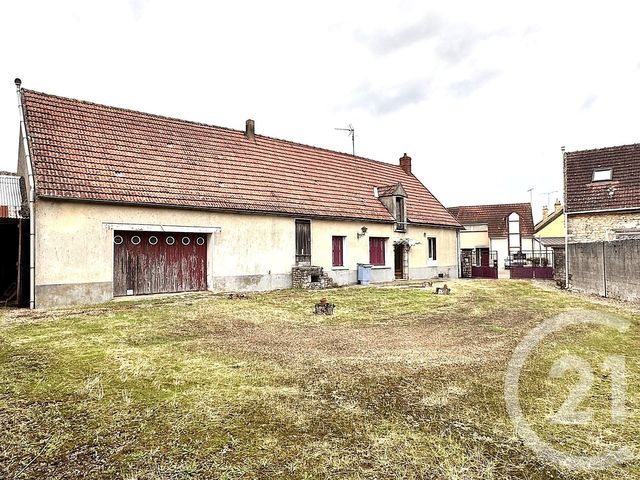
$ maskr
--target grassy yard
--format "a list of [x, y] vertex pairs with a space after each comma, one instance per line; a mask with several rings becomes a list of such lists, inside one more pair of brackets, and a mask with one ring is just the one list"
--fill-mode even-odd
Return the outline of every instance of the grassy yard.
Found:
[[[516, 436], [503, 400], [504, 376], [511, 352], [528, 331], [553, 315], [576, 308], [615, 313], [633, 322], [627, 334], [593, 326], [573, 327], [553, 335], [533, 354], [524, 371], [520, 391], [524, 413], [541, 437], [559, 449], [576, 454], [594, 454], [623, 445], [640, 450], [639, 310], [627, 305], [610, 304], [517, 281], [451, 282], [452, 295], [438, 296], [419, 288], [347, 288], [318, 292], [281, 291], [249, 295], [245, 300], [207, 294], [184, 295], [134, 302], [117, 302], [84, 308], [37, 311], [5, 311], [0, 318], [0, 478], [113, 478], [136, 479], [177, 478], [532, 478], [640, 478], [640, 464], [637, 460], [599, 472], [581, 473], [562, 469], [535, 456]], [[594, 384], [580, 408], [594, 410], [594, 422], [581, 426], [551, 425], [546, 418], [558, 409], [579, 377], [572, 372], [556, 380], [548, 376], [554, 361], [569, 352], [581, 356], [594, 366]], [[610, 419], [610, 376], [601, 367], [604, 357], [613, 354], [626, 356], [627, 420], [617, 425]], [[337, 305], [335, 316], [313, 316], [313, 305], [322, 294]]]

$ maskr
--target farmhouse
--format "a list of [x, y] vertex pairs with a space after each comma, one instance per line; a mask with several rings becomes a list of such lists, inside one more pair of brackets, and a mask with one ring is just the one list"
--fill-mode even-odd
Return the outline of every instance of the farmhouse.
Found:
[[363, 280], [382, 281], [458, 276], [458, 233], [461, 226], [412, 173], [412, 159], [404, 154], [396, 165], [255, 134], [255, 121], [247, 120], [244, 130], [235, 130], [85, 102], [22, 89], [17, 79], [21, 116], [21, 131], [18, 172], [25, 179], [33, 227], [31, 238], [34, 254], [29, 266], [32, 273], [31, 307], [106, 301], [116, 296], [198, 290], [230, 291], [287, 288], [312, 288], [357, 283], [359, 270]]
[[566, 226], [567, 230], [567, 278], [569, 286], [577, 290], [628, 300], [640, 300], [640, 144], [628, 145], [564, 153]]
[[449, 208], [449, 212], [464, 226], [464, 230], [460, 233], [461, 254], [464, 260], [464, 277], [484, 277], [493, 278], [526, 275], [534, 271], [515, 269], [511, 267], [531, 266], [531, 261], [534, 257], [534, 229], [531, 205], [527, 203], [463, 206]]

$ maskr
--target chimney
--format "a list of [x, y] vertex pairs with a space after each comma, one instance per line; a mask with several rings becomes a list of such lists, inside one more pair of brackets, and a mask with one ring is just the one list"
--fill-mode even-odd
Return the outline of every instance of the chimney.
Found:
[[246, 121], [245, 136], [248, 140], [255, 141], [255, 124], [254, 120], [250, 119], [247, 119]]
[[399, 164], [400, 166], [407, 174], [411, 175], [411, 157], [407, 156], [406, 152], [399, 160]]
[[556, 201], [554, 205], [554, 212], [558, 212], [562, 209], [562, 205], [559, 199], [556, 199]]
[[548, 208], [545, 204], [545, 206], [543, 206], [543, 220], [546, 220], [548, 217], [549, 215]]

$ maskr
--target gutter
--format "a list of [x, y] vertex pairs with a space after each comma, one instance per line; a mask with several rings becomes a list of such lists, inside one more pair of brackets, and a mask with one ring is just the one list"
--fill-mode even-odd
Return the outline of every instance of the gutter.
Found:
[[608, 213], [623, 212], [627, 212], [640, 211], [640, 207], [623, 207], [625, 208], [603, 209], [586, 210], [578, 211], [566, 212], [566, 208], [565, 211], [568, 216], [569, 215], [590, 214], [595, 213]]
[[563, 145], [561, 148], [563, 160], [564, 200], [564, 222], [565, 244], [565, 289], [570, 290], [569, 279], [569, 262], [568, 239], [568, 217], [569, 213], [567, 207], [567, 167], [566, 169], [567, 154]]
[[35, 309], [35, 181], [33, 173], [32, 162], [30, 151], [21, 92], [21, 80], [16, 77], [15, 82], [19, 103], [18, 105], [20, 117], [20, 130], [22, 138], [29, 186], [28, 198], [29, 210], [29, 270], [30, 274], [29, 297], [29, 309]]

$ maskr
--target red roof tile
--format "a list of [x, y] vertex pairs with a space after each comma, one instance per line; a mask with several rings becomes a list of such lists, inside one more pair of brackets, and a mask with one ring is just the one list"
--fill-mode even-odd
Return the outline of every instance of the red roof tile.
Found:
[[531, 206], [529, 203], [516, 203], [511, 204], [484, 205], [451, 207], [448, 210], [458, 222], [464, 225], [477, 224], [488, 224], [488, 237], [506, 237], [508, 233], [507, 218], [511, 213], [515, 212], [520, 215], [521, 236], [532, 236], [534, 231], [534, 227]]
[[[606, 148], [569, 152], [565, 153], [566, 189], [566, 213], [595, 210], [613, 210], [627, 208], [640, 208], [640, 144], [633, 144]], [[612, 168], [612, 179], [608, 181], [593, 181], [593, 171]]]
[[243, 131], [229, 129], [69, 99], [22, 89], [22, 95], [36, 176], [36, 194], [41, 197], [173, 206], [200, 209], [225, 210], [379, 221], [393, 221], [392, 216], [374, 195], [373, 186], [402, 184], [407, 193], [408, 216], [411, 223], [459, 226], [449, 213], [417, 178], [404, 172], [400, 166], [259, 135], [252, 141], [246, 139]]

